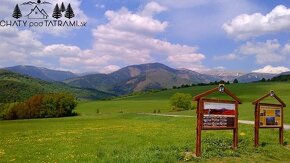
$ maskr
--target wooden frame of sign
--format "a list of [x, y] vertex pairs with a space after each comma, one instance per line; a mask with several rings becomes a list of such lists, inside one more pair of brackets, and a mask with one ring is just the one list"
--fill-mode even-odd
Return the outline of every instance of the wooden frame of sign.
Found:
[[[269, 91], [271, 92], [254, 101], [252, 104], [255, 105], [255, 137], [254, 141], [255, 147], [259, 146], [259, 129], [262, 128], [279, 128], [279, 142], [282, 146], [283, 144], [283, 132], [284, 128], [283, 124], [284, 120], [284, 107], [286, 107], [286, 104], [273, 92], [275, 91]], [[261, 101], [268, 97], [272, 97], [276, 99], [279, 103], [280, 104], [262, 103], [261, 102]]]
[[[233, 149], [236, 149], [238, 145], [238, 104], [241, 104], [241, 101], [223, 85], [221, 85], [218, 87], [200, 94], [194, 97], [194, 101], [197, 101], [197, 108], [196, 112], [197, 116], [196, 135], [196, 155], [197, 157], [201, 156], [201, 130], [233, 130], [233, 146], [232, 144]], [[234, 99], [233, 101], [229, 100], [213, 99], [202, 98], [216, 92], [225, 93]]]

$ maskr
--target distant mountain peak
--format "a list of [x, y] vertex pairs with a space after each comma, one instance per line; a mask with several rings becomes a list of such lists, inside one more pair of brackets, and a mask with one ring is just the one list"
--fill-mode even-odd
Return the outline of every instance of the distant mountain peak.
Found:
[[245, 75], [245, 73], [241, 71], [233, 71], [221, 69], [211, 69], [213, 70], [203, 71], [202, 73], [213, 76], [218, 77], [223, 80], [228, 81], [232, 81], [237, 78], [243, 75]]
[[4, 68], [4, 69], [17, 73], [30, 76], [36, 78], [47, 81], [62, 81], [71, 78], [77, 77], [77, 75], [73, 73], [68, 71], [64, 71], [54, 70], [43, 67], [37, 67], [29, 65], [19, 65], [17, 66]]

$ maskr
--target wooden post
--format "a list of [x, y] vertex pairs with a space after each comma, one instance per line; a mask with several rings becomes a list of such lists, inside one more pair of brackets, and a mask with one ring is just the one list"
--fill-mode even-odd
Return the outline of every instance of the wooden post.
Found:
[[281, 107], [281, 127], [279, 129], [279, 141], [282, 146], [284, 142], [284, 134], [283, 136], [284, 128], [284, 122], [283, 124], [284, 120], [284, 109], [285, 108]]
[[255, 144], [254, 142], [256, 148], [257, 147], [259, 146], [259, 130], [260, 116], [260, 109], [259, 109], [260, 107], [257, 103], [255, 106]]
[[200, 98], [197, 103], [197, 117], [196, 132], [196, 156], [199, 157], [201, 156], [201, 126], [202, 128], [201, 124], [202, 126], [201, 122], [202, 118], [201, 117], [201, 113], [202, 107], [201, 109], [202, 103]]
[[255, 127], [254, 139], [254, 143], [255, 147], [258, 147], [259, 145], [259, 120], [260, 122], [259, 118], [260, 114], [259, 116], [259, 107], [257, 103], [255, 106], [255, 124], [254, 129]]
[[238, 104], [236, 101], [235, 105], [236, 109], [235, 110], [235, 128], [233, 130], [233, 148], [234, 150], [237, 149], [238, 145], [238, 114], [239, 116], [238, 108]]

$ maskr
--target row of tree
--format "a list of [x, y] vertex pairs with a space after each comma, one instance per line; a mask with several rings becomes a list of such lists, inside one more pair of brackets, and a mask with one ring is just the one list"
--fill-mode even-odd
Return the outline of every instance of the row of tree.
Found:
[[64, 3], [62, 3], [60, 8], [57, 3], [54, 9], [52, 17], [58, 19], [62, 17], [62, 12], [65, 12], [65, 17], [69, 19], [73, 18], [75, 16], [74, 13], [74, 12], [70, 4], [68, 4], [67, 8], [65, 8]]
[[27, 100], [28, 101], [12, 104], [7, 104], [0, 109], [2, 113], [2, 118], [8, 120], [21, 119], [42, 118], [63, 117], [77, 115], [73, 111], [77, 105], [77, 103], [75, 99], [72, 95], [68, 94], [62, 94], [44, 94], [36, 95]]
[[[65, 6], [63, 2], [62, 3], [60, 7], [59, 6], [57, 3], [56, 5], [53, 12], [52, 17], [58, 19], [62, 17], [62, 12], [65, 12], [65, 17], [69, 19], [73, 18], [74, 17], [75, 17], [74, 11], [73, 10], [70, 4], [70, 2], [67, 7], [66, 9]], [[12, 16], [17, 19], [21, 18], [22, 16], [21, 10], [20, 9], [18, 5], [19, 4], [17, 4], [14, 9]]]
[[[191, 84], [184, 84], [178, 87], [179, 86], [173, 86], [172, 89], [186, 88], [196, 86], [204, 86], [211, 85], [226, 84], [230, 84], [230, 81], [227, 81], [227, 82], [223, 80], [219, 81], [218, 81], [207, 83], [203, 83], [193, 84], [189, 85]], [[236, 79], [234, 79], [233, 84], [236, 84], [240, 82]]]

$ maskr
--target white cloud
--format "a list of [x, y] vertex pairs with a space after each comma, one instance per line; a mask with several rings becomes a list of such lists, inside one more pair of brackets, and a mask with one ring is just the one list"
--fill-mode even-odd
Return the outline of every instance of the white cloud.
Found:
[[227, 34], [234, 38], [239, 39], [247, 39], [253, 37], [260, 36], [266, 34], [275, 33], [285, 31], [290, 31], [290, 9], [282, 5], [277, 5], [272, 11], [265, 15], [258, 13], [250, 14], [252, 15], [244, 14], [240, 15], [231, 20], [231, 22], [223, 24], [223, 28]]
[[170, 23], [169, 30], [173, 32], [165, 33], [172, 38], [176, 38], [186, 40], [207, 40], [215, 38], [219, 39], [225, 35], [223, 29], [221, 28], [222, 24], [229, 20], [237, 15], [244, 13], [249, 13], [257, 10], [257, 5], [251, 1], [247, 0], [157, 0], [155, 1], [165, 6], [169, 9], [164, 15]]
[[258, 42], [250, 41], [252, 42], [247, 42], [239, 48], [239, 52], [244, 55], [252, 55], [256, 57], [256, 62], [259, 64], [275, 63], [283, 61], [285, 58], [285, 56], [281, 55], [281, 46], [277, 40], [268, 40], [265, 42]]
[[115, 65], [109, 65], [105, 67], [104, 67], [102, 71], [100, 72], [103, 73], [108, 73], [116, 71], [120, 69], [120, 67]]
[[107, 7], [103, 4], [96, 4], [96, 8], [100, 9], [98, 8], [102, 9], [105, 9]]
[[207, 69], [202, 65], [201, 61], [205, 59], [206, 57], [202, 54], [196, 53], [190, 54], [186, 54], [180, 54], [172, 55], [168, 57], [168, 61], [178, 68], [186, 68], [195, 71], [201, 71]]
[[279, 66], [277, 67], [273, 67], [270, 65], [268, 65], [261, 69], [255, 70], [252, 72], [261, 73], [266, 73], [277, 74], [281, 74], [279, 73], [290, 71], [290, 69], [286, 67]]
[[163, 6], [162, 6], [157, 3], [153, 1], [151, 2], [150, 2], [147, 4], [146, 5], [143, 10], [142, 10], [140, 14], [144, 16], [152, 16], [156, 14], [167, 10], [167, 8]]
[[31, 31], [27, 30], [18, 30], [17, 28], [9, 27], [4, 27], [0, 28], [0, 50], [1, 48], [0, 57], [0, 65], [5, 66], [9, 66], [14, 63], [15, 64], [21, 64], [30, 61], [32, 57], [43, 48], [43, 44], [39, 41], [36, 34]]
[[71, 46], [62, 44], [55, 44], [47, 46], [43, 49], [41, 54], [45, 56], [55, 56], [64, 57], [66, 56], [71, 57], [80, 55], [82, 52], [82, 51], [79, 47], [75, 46]]
[[283, 53], [289, 55], [290, 55], [290, 44], [289, 43], [285, 45], [283, 49]]
[[86, 58], [79, 58], [85, 54], [83, 54], [76, 57], [63, 57], [60, 62], [67, 67], [72, 66], [79, 65], [88, 71], [96, 71], [96, 69], [101, 72], [109, 72], [115, 70], [124, 65], [137, 64], [160, 61], [164, 63], [168, 63], [175, 66], [193, 69], [203, 68], [201, 61], [206, 57], [203, 54], [197, 53], [197, 48], [195, 47], [177, 44], [173, 44], [169, 42], [160, 40], [154, 37], [158, 34], [165, 31], [168, 24], [165, 20], [164, 22], [154, 18], [154, 15], [165, 10], [166, 9], [155, 2], [150, 2], [142, 9], [134, 13], [125, 8], [124, 7], [117, 11], [107, 11], [105, 14], [108, 20], [107, 24], [100, 25], [95, 29], [93, 31], [93, 35], [95, 39], [93, 48], [86, 52], [91, 55], [86, 55]]
[[[142, 15], [137, 13], [133, 13], [126, 8], [123, 7], [123, 8], [116, 12], [117, 11], [112, 11], [110, 10], [105, 13], [105, 15], [109, 21], [110, 22], [104, 26], [109, 27], [113, 29], [119, 30], [123, 32], [134, 32], [140, 34], [142, 33], [147, 34], [155, 34], [161, 32], [163, 32], [167, 26], [168, 22], [162, 22], [156, 19], [152, 18], [152, 15]], [[153, 14], [156, 12], [160, 12], [161, 10], [157, 8], [151, 8], [150, 12]], [[149, 13], [146, 8], [146, 10], [142, 10], [141, 13]]]
[[20, 64], [33, 64], [34, 62], [38, 64], [43, 64], [49, 68], [55, 68], [69, 70], [76, 72], [102, 72], [106, 73], [114, 71], [125, 65], [138, 64], [158, 61], [173, 66], [186, 68], [194, 70], [203, 69], [202, 61], [206, 57], [202, 54], [197, 52], [197, 47], [171, 43], [163, 40], [157, 39], [156, 36], [165, 31], [169, 22], [159, 20], [153, 17], [157, 14], [167, 9], [155, 2], [151, 2], [138, 11], [133, 12], [124, 7], [116, 11], [108, 11], [104, 14], [109, 21], [105, 24], [101, 24], [91, 31], [94, 38], [93, 46], [88, 49], [82, 49], [77, 46], [61, 44], [43, 45], [39, 40], [38, 35], [34, 32], [27, 30], [10, 29], [2, 28], [0, 31], [1, 39], [0, 46], [4, 52], [0, 54], [3, 57], [7, 54], [22, 59], [17, 61], [13, 58], [6, 59], [0, 61], [1, 66]]
[[239, 56], [233, 53], [230, 53], [230, 54], [218, 56], [214, 56], [213, 59], [214, 60], [218, 60], [216, 61], [221, 60], [225, 60], [230, 61], [239, 59]]

